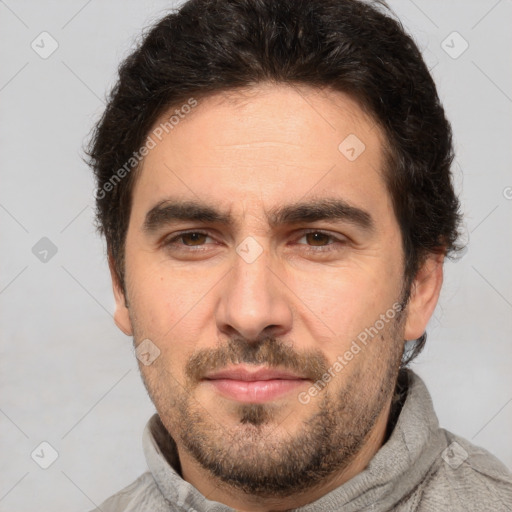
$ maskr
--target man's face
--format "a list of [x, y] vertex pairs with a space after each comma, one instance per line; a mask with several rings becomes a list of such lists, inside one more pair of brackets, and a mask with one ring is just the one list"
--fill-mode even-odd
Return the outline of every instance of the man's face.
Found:
[[369, 438], [376, 424], [385, 425], [405, 337], [415, 330], [397, 310], [403, 294], [403, 256], [401, 236], [383, 176], [383, 134], [352, 100], [343, 94], [279, 86], [260, 86], [244, 99], [234, 93], [203, 100], [147, 154], [135, 186], [125, 252], [126, 297], [117, 289], [116, 323], [128, 334], [133, 334], [136, 346], [148, 338], [161, 353], [150, 365], [139, 364], [144, 381], [164, 425], [176, 441], [182, 461], [190, 460], [229, 484], [256, 495], [286, 495], [316, 483], [345, 468]]

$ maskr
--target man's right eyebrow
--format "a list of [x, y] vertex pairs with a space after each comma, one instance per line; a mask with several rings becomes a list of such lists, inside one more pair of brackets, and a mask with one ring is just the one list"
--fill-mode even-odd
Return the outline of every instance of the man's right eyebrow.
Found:
[[232, 224], [232, 220], [230, 215], [219, 211], [213, 207], [196, 201], [184, 201], [162, 200], [150, 209], [147, 213], [142, 227], [143, 231], [149, 234], [154, 233], [166, 225], [176, 221], [189, 221], [207, 223]]

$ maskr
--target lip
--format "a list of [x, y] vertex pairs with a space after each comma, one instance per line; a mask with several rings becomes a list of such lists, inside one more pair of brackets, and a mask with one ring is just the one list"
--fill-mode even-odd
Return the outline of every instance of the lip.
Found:
[[251, 370], [246, 367], [234, 367], [211, 373], [206, 376], [203, 381], [214, 388], [217, 392], [226, 398], [241, 402], [252, 403], [260, 403], [276, 399], [295, 390], [309, 380], [302, 376], [283, 370], [271, 368], [259, 368], [255, 370]]
[[279, 379], [288, 380], [303, 380], [306, 378], [288, 371], [265, 367], [261, 367], [256, 369], [250, 369], [245, 366], [237, 366], [211, 373], [206, 375], [205, 379], [209, 380], [228, 379], [242, 381], [258, 381]]

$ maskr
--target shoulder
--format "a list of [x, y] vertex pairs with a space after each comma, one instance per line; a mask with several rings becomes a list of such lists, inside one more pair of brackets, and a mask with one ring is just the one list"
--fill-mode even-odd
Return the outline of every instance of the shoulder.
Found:
[[163, 497], [155, 483], [152, 474], [148, 471], [140, 476], [131, 484], [106, 500], [96, 509], [90, 512], [133, 512], [143, 510], [150, 510], [153, 512], [170, 512], [170, 505]]
[[417, 512], [426, 512], [444, 510], [447, 503], [451, 505], [450, 510], [454, 512], [466, 512], [488, 510], [495, 512], [507, 512], [512, 510], [512, 474], [498, 459], [486, 450], [474, 445], [465, 439], [444, 430], [447, 442], [446, 448], [442, 451], [430, 473], [423, 483], [421, 496]]

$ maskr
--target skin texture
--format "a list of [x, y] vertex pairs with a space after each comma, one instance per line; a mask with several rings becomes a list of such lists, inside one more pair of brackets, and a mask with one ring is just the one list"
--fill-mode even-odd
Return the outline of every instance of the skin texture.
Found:
[[[126, 297], [113, 276], [117, 325], [138, 344], [148, 338], [161, 352], [151, 365], [140, 364], [143, 380], [165, 426], [177, 444], [183, 477], [210, 499], [244, 511], [285, 510], [310, 503], [362, 471], [383, 442], [404, 341], [421, 337], [436, 304], [442, 281], [442, 256], [429, 256], [413, 282], [406, 309], [387, 321], [361, 350], [336, 372], [331, 365], [349, 350], [353, 341], [403, 299], [404, 285], [401, 234], [383, 178], [385, 138], [377, 125], [345, 94], [326, 90], [260, 84], [254, 89], [207, 97], [146, 155], [136, 181], [125, 252]], [[209, 372], [238, 365], [251, 369], [270, 367], [288, 370], [303, 378], [291, 391], [256, 404], [225, 397], [203, 377]], [[351, 220], [329, 219], [272, 224], [275, 209], [294, 203], [341, 200], [368, 213], [373, 221], [373, 229], [366, 229]], [[176, 220], [163, 224], [154, 221], [151, 230], [144, 229], [147, 212], [163, 201], [196, 201], [232, 217], [231, 225], [216, 221]], [[351, 133], [364, 143], [365, 150], [352, 162], [337, 147]], [[304, 404], [299, 398], [331, 368], [331, 377], [324, 387]], [[184, 230], [203, 233], [179, 238]]]

